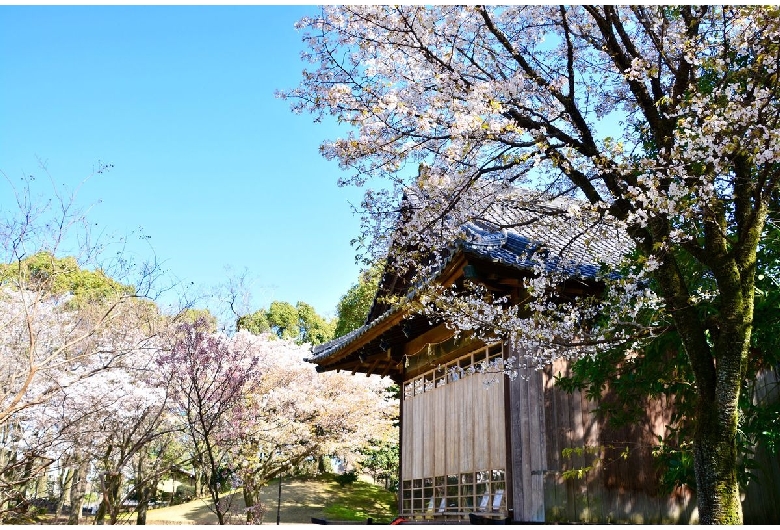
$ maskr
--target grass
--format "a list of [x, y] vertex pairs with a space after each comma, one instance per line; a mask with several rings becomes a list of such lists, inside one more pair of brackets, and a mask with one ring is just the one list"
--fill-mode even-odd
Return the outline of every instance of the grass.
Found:
[[[362, 480], [343, 486], [338, 485], [331, 474], [310, 478], [283, 478], [280, 513], [280, 524], [310, 524], [312, 517], [334, 521], [365, 521], [370, 517], [377, 523], [389, 523], [396, 515], [396, 495], [381, 487]], [[217, 524], [216, 516], [209, 508], [209, 499], [199, 499], [180, 505], [150, 510], [147, 515], [147, 525]], [[262, 490], [260, 499], [267, 507], [264, 524], [276, 524], [279, 481], [273, 481]], [[242, 524], [244, 505], [242, 495], [239, 491], [233, 494], [233, 505], [229, 524]]]
[[381, 487], [364, 481], [359, 480], [350, 484], [342, 486], [337, 484], [331, 490], [331, 497], [327, 505], [324, 509], [325, 519], [340, 521], [364, 521], [370, 517], [377, 522], [385, 521], [390, 522], [396, 515], [396, 499], [394, 494], [385, 490]]

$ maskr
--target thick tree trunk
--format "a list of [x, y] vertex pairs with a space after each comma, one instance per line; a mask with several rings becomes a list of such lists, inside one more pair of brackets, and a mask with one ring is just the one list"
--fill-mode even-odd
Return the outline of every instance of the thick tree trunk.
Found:
[[97, 512], [95, 516], [95, 525], [104, 525], [105, 518], [107, 511], [106, 498], [105, 500], [105, 496], [98, 507]]
[[136, 525], [146, 525], [147, 516], [148, 508], [148, 500], [144, 501], [139, 501], [137, 509]]
[[265, 512], [265, 507], [260, 499], [260, 494], [261, 484], [257, 483], [253, 477], [245, 476], [243, 482], [243, 492], [244, 502], [247, 509], [246, 514], [246, 524], [258, 525], [263, 523]]
[[750, 282], [749, 295], [723, 298], [734, 300], [721, 306], [719, 333], [714, 338], [715, 371], [716, 377], [712, 384], [700, 385], [697, 422], [694, 443], [694, 462], [698, 489], [700, 522], [704, 524], [742, 524], [743, 518], [737, 473], [738, 456], [737, 435], [739, 416], [739, 396], [745, 373], [752, 329], [753, 301], [753, 288]]
[[737, 476], [737, 424], [739, 417], [739, 394], [745, 368], [752, 327], [753, 301], [753, 288], [752, 277], [741, 276], [734, 264], [724, 264], [721, 270], [715, 272], [721, 297], [716, 323], [705, 324], [690, 300], [689, 290], [673, 256], [667, 255], [656, 276], [694, 372], [697, 391], [696, 424], [693, 442], [694, 467], [696, 478], [699, 520], [703, 524], [742, 524], [742, 513]]
[[751, 271], [739, 271], [733, 264], [726, 264], [715, 272], [720, 293], [720, 302], [716, 325], [705, 325], [695, 307], [691, 305], [687, 287], [673, 258], [661, 265], [656, 275], [693, 369], [697, 388], [697, 399], [693, 448], [700, 524], [742, 524], [742, 514], [737, 471], [737, 430], [739, 415], [738, 405], [741, 383], [744, 377], [752, 327], [754, 285]]
[[82, 515], [82, 509], [84, 498], [86, 494], [86, 487], [87, 483], [86, 478], [88, 466], [88, 462], [78, 462], [73, 474], [70, 491], [70, 511], [67, 525], [77, 525], [81, 523]]
[[696, 477], [699, 514], [699, 523], [704, 524], [742, 524], [742, 514], [739, 490], [736, 472], [737, 459], [736, 436], [737, 411], [729, 412], [724, 405], [723, 400], [719, 399], [716, 405], [701, 400], [698, 409], [697, 425], [693, 445], [695, 473]]
[[203, 494], [202, 488], [203, 486], [202, 476], [203, 476], [202, 472], [196, 468], [195, 473], [195, 485], [194, 483], [195, 495], [197, 497], [201, 497]]
[[245, 480], [243, 487], [243, 495], [245, 506], [247, 507], [246, 516], [246, 524], [260, 524], [254, 522], [254, 517], [252, 507], [254, 507], [257, 500], [254, 489], [253, 484], [249, 481]]
[[149, 502], [151, 498], [153, 490], [153, 486], [150, 484], [142, 484], [137, 490], [138, 502], [136, 524], [139, 525], [146, 525], [146, 521]]
[[109, 501], [107, 505], [109, 517], [109, 521], [111, 525], [115, 525], [117, 523], [121, 506], [120, 492], [122, 475], [118, 473], [111, 473], [108, 480]]
[[[749, 336], [735, 331], [732, 335], [735, 343], [730, 352], [712, 348], [718, 360], [712, 378], [697, 377], [698, 401], [696, 408], [695, 429], [693, 444], [694, 466], [696, 479], [699, 519], [700, 524], [742, 524], [742, 514], [737, 473], [737, 429], [739, 414], [738, 403], [743, 370], [739, 369], [745, 354], [740, 354], [739, 342], [743, 344], [742, 351], [746, 353]], [[705, 354], [710, 357], [710, 352], [692, 352], [692, 348], [687, 348], [689, 357]]]
[[65, 468], [60, 475], [58, 480], [59, 484], [59, 492], [55, 509], [55, 515], [54, 522], [58, 523], [64, 504], [65, 498], [70, 492], [72, 486], [74, 470], [71, 468]]
[[121, 478], [119, 474], [115, 473], [107, 473], [102, 479], [103, 497], [96, 516], [95, 524], [101, 525], [105, 523], [106, 516], [109, 520], [109, 524], [116, 524], [118, 517], [119, 506], [118, 505], [118, 495], [121, 484]]

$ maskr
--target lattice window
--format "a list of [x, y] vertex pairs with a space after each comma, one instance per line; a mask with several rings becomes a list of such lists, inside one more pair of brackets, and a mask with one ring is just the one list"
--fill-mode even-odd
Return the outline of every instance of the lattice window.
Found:
[[502, 366], [503, 350], [501, 342], [481, 348], [420, 375], [404, 383], [404, 400], [460, 380], [481, 370], [485, 363], [498, 367]]
[[469, 513], [506, 513], [506, 491], [505, 470], [483, 470], [483, 471], [463, 473], [452, 475], [406, 480], [402, 482], [402, 515], [413, 516], [441, 516], [452, 515], [465, 516]]

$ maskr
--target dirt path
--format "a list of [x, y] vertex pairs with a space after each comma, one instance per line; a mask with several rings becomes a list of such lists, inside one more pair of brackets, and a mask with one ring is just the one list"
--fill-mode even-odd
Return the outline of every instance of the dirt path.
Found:
[[[344, 490], [336, 483], [317, 480], [307, 480], [291, 479], [283, 481], [282, 486], [281, 508], [279, 514], [280, 524], [311, 524], [311, 517], [327, 519], [324, 511], [327, 504], [342, 496]], [[147, 515], [147, 525], [202, 525], [217, 524], [216, 516], [208, 507], [208, 499], [199, 499], [180, 505], [150, 510]], [[278, 481], [263, 488], [260, 499], [268, 507], [263, 524], [276, 524], [278, 500]], [[238, 492], [233, 498], [234, 506], [231, 524], [242, 524], [244, 506], [242, 494]]]

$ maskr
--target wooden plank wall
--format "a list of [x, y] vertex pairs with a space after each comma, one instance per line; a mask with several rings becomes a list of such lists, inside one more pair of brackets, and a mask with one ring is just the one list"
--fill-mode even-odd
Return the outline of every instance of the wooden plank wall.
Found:
[[[777, 454], [773, 454], [762, 446], [756, 448], [755, 458], [760, 467], [754, 471], [755, 477], [748, 486], [745, 492], [745, 497], [742, 503], [744, 524], [780, 524], [780, 460]], [[780, 367], [775, 367], [774, 369], [766, 370], [759, 375], [754, 392], [754, 403], [777, 403], [780, 398]]]
[[[582, 392], [565, 393], [554, 386], [554, 376], [570, 374], [566, 361], [558, 361], [542, 372], [543, 404], [548, 469], [544, 476], [545, 521], [553, 522], [629, 523], [662, 524], [681, 522], [686, 523], [696, 522], [695, 501], [689, 491], [683, 491], [670, 495], [660, 495], [657, 490], [657, 479], [651, 453], [657, 435], [662, 434], [670, 411], [668, 404], [661, 401], [648, 401], [646, 421], [620, 430], [610, 428], [601, 422], [594, 413], [597, 403], [589, 401]], [[580, 478], [562, 478], [563, 471], [591, 468]], [[619, 456], [627, 446], [630, 450], [628, 460]], [[572, 456], [564, 456], [564, 449], [577, 450]]]
[[[646, 404], [647, 413], [643, 422], [617, 429], [606, 426], [592, 413], [596, 405], [579, 392], [568, 394], [554, 388], [554, 376], [560, 373], [566, 375], [569, 369], [565, 362], [557, 362], [544, 371], [543, 387], [548, 471], [545, 475], [544, 501], [546, 521], [657, 524], [681, 523], [690, 524], [699, 522], [695, 496], [689, 488], [681, 488], [668, 495], [659, 491], [657, 470], [652, 455], [652, 449], [670, 421], [672, 404], [663, 399], [648, 400]], [[755, 456], [759, 464], [755, 478], [744, 492], [743, 515], [745, 524], [780, 524], [780, 457], [758, 446]], [[776, 368], [761, 373], [755, 388], [755, 399], [765, 401], [780, 400], [780, 371]], [[594, 464], [594, 469], [581, 479], [562, 479], [561, 472]], [[568, 458], [561, 456], [564, 448], [599, 448], [596, 452]], [[629, 456], [626, 460], [619, 456], [625, 447], [629, 448]]]
[[[490, 374], [475, 374], [404, 401], [401, 480], [438, 476], [488, 469], [504, 469], [511, 465], [508, 475], [512, 488], [513, 518], [518, 521], [668, 524], [673, 523], [697, 523], [694, 494], [684, 488], [669, 496], [658, 492], [651, 451], [669, 418], [671, 405], [662, 400], [648, 401], [645, 422], [618, 430], [604, 426], [592, 412], [596, 405], [579, 392], [568, 394], [554, 387], [554, 375], [570, 370], [565, 362], [558, 362], [543, 371], [526, 371], [513, 381], [501, 377], [486, 387], [485, 383], [497, 377]], [[759, 447], [757, 455], [763, 466], [745, 493], [743, 508], [746, 523], [780, 523], [780, 461]], [[756, 399], [780, 399], [778, 370], [770, 370], [763, 375], [756, 389]], [[582, 479], [563, 479], [562, 471], [594, 466]], [[565, 448], [584, 449], [583, 455], [563, 458]], [[630, 457], [625, 461], [617, 456], [627, 443], [631, 445]], [[505, 387], [511, 408], [507, 416], [503, 414]], [[507, 430], [512, 444], [508, 452], [511, 464], [507, 463]]]
[[402, 462], [401, 479], [406, 480], [494, 469], [506, 469], [506, 452], [504, 410], [503, 406], [504, 380], [490, 374], [474, 374], [413, 397], [405, 399], [402, 435]]

